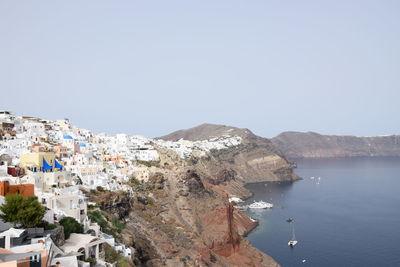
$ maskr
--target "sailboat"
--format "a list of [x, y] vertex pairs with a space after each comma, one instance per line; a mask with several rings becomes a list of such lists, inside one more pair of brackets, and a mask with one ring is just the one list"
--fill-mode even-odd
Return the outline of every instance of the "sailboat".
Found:
[[294, 224], [292, 224], [292, 239], [288, 242], [288, 246], [293, 247], [296, 245], [297, 245], [298, 241], [296, 240], [295, 235]]

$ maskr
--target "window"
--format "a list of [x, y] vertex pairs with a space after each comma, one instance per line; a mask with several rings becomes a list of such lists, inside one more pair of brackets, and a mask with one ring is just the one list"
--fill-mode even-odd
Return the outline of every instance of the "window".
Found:
[[37, 262], [35, 263], [40, 262], [40, 254], [37, 254], [30, 257], [31, 262]]

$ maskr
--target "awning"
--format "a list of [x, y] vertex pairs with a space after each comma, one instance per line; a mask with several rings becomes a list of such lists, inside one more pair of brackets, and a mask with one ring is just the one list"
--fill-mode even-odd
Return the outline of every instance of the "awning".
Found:
[[56, 159], [55, 161], [55, 168], [59, 168], [62, 169], [63, 168], [63, 164], [62, 166]]
[[49, 165], [46, 161], [44, 157], [43, 158], [43, 171], [45, 171], [52, 170], [52, 166]]

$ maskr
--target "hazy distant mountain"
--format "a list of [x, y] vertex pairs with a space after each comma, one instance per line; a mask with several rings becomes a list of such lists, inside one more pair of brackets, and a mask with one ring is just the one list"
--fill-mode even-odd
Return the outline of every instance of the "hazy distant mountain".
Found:
[[350, 157], [365, 156], [369, 157], [390, 156], [400, 156], [400, 136], [398, 135], [367, 137], [346, 136], [334, 135], [323, 135], [313, 132], [284, 132], [271, 139], [273, 144], [289, 158], [321, 158], [344, 157]]

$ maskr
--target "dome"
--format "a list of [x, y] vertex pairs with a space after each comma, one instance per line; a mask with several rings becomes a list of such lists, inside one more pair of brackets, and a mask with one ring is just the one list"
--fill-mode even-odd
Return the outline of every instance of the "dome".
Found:
[[84, 143], [80, 143], [79, 146], [82, 147], [86, 147], [86, 144]]
[[73, 139], [70, 135], [66, 135], [65, 134], [64, 139], [67, 139], [72, 140]]

